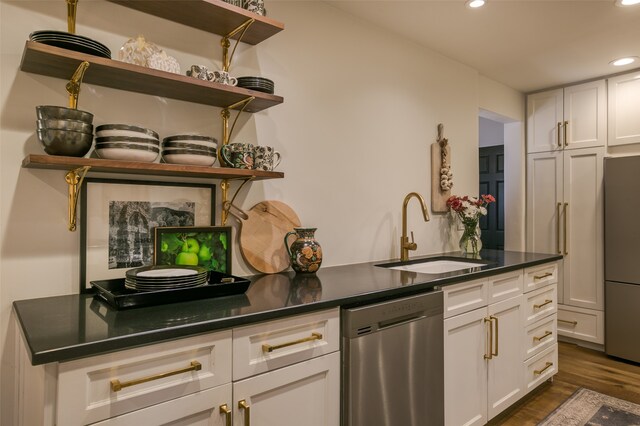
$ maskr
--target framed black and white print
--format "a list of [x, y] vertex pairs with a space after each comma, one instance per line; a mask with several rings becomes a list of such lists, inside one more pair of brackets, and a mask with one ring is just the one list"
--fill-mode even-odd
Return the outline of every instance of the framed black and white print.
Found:
[[154, 182], [145, 181], [86, 178], [81, 189], [81, 206], [80, 229], [81, 242], [80, 259], [80, 293], [89, 292], [90, 281], [123, 278], [127, 269], [154, 264], [154, 229], [158, 227], [179, 226], [211, 226], [215, 224], [215, 186], [210, 184]]

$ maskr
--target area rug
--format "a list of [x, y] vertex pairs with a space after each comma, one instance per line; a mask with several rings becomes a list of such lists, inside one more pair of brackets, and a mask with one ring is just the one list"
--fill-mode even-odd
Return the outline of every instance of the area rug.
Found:
[[584, 388], [580, 388], [560, 406], [537, 425], [539, 426], [640, 426], [640, 405], [609, 396]]

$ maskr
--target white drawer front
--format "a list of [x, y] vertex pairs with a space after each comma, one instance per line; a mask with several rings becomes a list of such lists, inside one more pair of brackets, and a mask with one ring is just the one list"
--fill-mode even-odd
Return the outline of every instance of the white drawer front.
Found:
[[557, 315], [553, 314], [526, 327], [524, 333], [524, 361], [553, 345], [557, 342], [557, 329], [556, 325], [557, 321]]
[[446, 318], [473, 310], [480, 307], [488, 305], [488, 280], [482, 279], [443, 287], [444, 309], [444, 318]]
[[522, 294], [523, 290], [523, 271], [521, 270], [514, 271], [494, 276], [488, 278], [488, 304], [490, 304], [511, 298]]
[[557, 325], [559, 335], [573, 338], [600, 344], [604, 344], [604, 312], [582, 308], [560, 305], [558, 312], [558, 321]]
[[525, 362], [525, 384], [526, 382], [525, 392], [529, 392], [546, 380], [556, 374], [558, 370], [558, 345], [554, 344], [553, 346], [533, 357]]
[[313, 358], [339, 350], [340, 338], [340, 315], [339, 308], [314, 313], [291, 317], [239, 328], [233, 329], [233, 381], [238, 380], [271, 370]]
[[549, 263], [526, 268], [524, 272], [524, 292], [528, 292], [548, 285], [554, 283], [558, 283], [558, 274], [559, 262], [552, 262], [554, 263]]
[[[199, 336], [63, 363], [59, 367], [57, 424], [68, 426], [83, 425], [126, 413], [223, 384], [231, 381], [232, 348], [231, 330]], [[180, 371], [189, 368], [193, 370], [158, 378], [158, 375]], [[119, 390], [114, 390], [112, 382], [117, 379], [124, 386]], [[130, 383], [151, 377], [155, 379], [127, 386]]]
[[138, 410], [97, 423], [92, 426], [156, 426], [160, 425], [183, 426], [225, 426], [226, 414], [220, 410], [220, 406], [226, 404], [228, 409], [232, 410], [232, 384], [227, 384], [149, 407]]
[[525, 326], [533, 323], [557, 311], [557, 285], [554, 284], [549, 286], [541, 288], [525, 294], [526, 299], [525, 308]]

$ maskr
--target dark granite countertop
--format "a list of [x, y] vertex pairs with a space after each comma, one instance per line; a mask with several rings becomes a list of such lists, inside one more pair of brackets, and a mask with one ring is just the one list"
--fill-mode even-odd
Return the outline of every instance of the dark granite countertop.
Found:
[[[268, 275], [250, 276], [252, 282], [246, 294], [118, 311], [89, 295], [70, 295], [15, 301], [13, 307], [33, 365], [65, 361], [174, 339], [282, 317], [336, 307], [351, 307], [433, 290], [435, 287], [496, 274], [561, 259], [560, 255], [484, 250], [479, 255], [485, 264], [476, 268], [440, 274], [422, 274], [376, 267], [384, 261], [322, 268], [314, 275], [296, 275], [292, 272]], [[445, 256], [471, 260], [458, 252], [411, 259], [416, 260]]]

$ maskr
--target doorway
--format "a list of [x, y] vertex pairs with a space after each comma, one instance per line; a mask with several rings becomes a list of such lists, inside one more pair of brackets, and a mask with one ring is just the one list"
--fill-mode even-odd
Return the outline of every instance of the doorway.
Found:
[[487, 205], [488, 214], [480, 219], [480, 225], [483, 248], [499, 250], [504, 250], [505, 240], [505, 219], [504, 215], [505, 195], [505, 178], [504, 131], [504, 124], [484, 117], [479, 117], [479, 194], [490, 194], [494, 196], [497, 202]]

